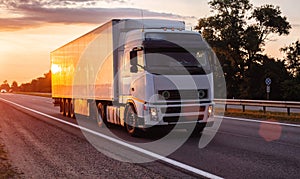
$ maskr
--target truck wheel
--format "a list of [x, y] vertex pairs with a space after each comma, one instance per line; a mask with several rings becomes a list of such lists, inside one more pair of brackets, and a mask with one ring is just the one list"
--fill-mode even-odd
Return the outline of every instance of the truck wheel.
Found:
[[103, 103], [99, 103], [97, 106], [97, 110], [98, 109], [96, 118], [98, 126], [101, 127], [103, 127], [104, 121], [103, 123], [105, 116], [105, 112], [104, 105], [101, 104]]
[[65, 112], [65, 116], [70, 117], [70, 100], [69, 99], [65, 99], [65, 108], [64, 106]]
[[60, 109], [60, 113], [63, 114], [63, 99], [59, 99]]
[[126, 118], [125, 127], [127, 132], [132, 136], [138, 136], [138, 130], [139, 130], [137, 126], [138, 126], [138, 118], [135, 110], [133, 106], [132, 105], [128, 105], [126, 112], [126, 113], [125, 117], [126, 116], [125, 120]]
[[111, 126], [111, 124], [107, 121], [106, 112], [106, 105], [102, 104], [103, 103], [98, 103], [97, 107], [96, 120], [99, 127], [104, 127], [104, 125], [108, 128], [112, 127]]
[[75, 115], [74, 107], [74, 103], [72, 99], [71, 98], [69, 103], [70, 109], [70, 117], [75, 119], [76, 118]]
[[66, 116], [66, 99], [61, 99], [61, 114], [64, 116]]
[[203, 131], [205, 127], [205, 125], [201, 124], [196, 124], [196, 125], [191, 134], [191, 137], [201, 137]]

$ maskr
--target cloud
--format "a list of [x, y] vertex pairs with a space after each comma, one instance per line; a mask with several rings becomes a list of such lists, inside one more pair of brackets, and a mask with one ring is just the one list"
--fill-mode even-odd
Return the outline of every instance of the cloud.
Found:
[[300, 27], [300, 24], [290, 24], [294, 27]]
[[58, 7], [67, 6], [91, 6], [95, 5], [100, 2], [112, 3], [116, 2], [119, 3], [123, 3], [131, 1], [129, 0], [0, 0], [0, 4], [4, 5], [8, 8], [15, 8], [23, 6], [32, 6], [45, 7], [49, 7], [60, 6]]
[[[11, 13], [14, 13], [18, 15], [17, 17], [4, 18], [0, 18], [0, 31], [4, 31], [19, 30], [27, 28], [33, 28], [45, 25], [49, 23], [74, 24], [100, 24], [114, 18], [141, 18], [143, 11], [143, 18], [160, 18], [183, 19], [195, 19], [195, 17], [186, 16], [182, 16], [170, 13], [163, 13], [155, 12], [148, 10], [144, 10], [133, 8], [112, 8], [88, 7], [100, 1], [94, 0], [69, 0], [65, 1], [55, 0], [0, 0], [0, 7], [4, 8]], [[124, 0], [101, 0], [108, 3], [111, 2], [124, 3], [130, 1]]]

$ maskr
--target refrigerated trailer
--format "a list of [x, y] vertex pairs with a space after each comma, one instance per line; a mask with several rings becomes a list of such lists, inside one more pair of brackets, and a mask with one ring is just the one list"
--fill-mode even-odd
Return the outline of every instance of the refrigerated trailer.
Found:
[[75, 115], [95, 117], [99, 126], [111, 124], [124, 126], [130, 135], [137, 135], [139, 131], [158, 126], [162, 128], [177, 125], [187, 129], [191, 126], [193, 131], [201, 132], [205, 126], [211, 126], [213, 122], [213, 80], [212, 65], [215, 59], [215, 55], [209, 46], [198, 32], [185, 30], [185, 23], [181, 21], [153, 19], [114, 19], [84, 35], [51, 52], [52, 88], [52, 95], [55, 105], [60, 107], [60, 111], [63, 115], [75, 118]]

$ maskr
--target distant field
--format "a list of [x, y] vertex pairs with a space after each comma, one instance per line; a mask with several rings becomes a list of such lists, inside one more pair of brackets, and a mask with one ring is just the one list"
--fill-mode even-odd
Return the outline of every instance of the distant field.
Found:
[[30, 92], [14, 92], [17, 94], [31, 95], [36, 96], [47, 97], [51, 98], [52, 96], [52, 94], [50, 93], [44, 93]]

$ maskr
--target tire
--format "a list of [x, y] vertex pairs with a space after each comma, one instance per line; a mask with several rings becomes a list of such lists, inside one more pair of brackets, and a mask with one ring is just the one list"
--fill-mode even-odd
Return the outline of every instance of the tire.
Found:
[[133, 106], [132, 105], [128, 105], [126, 109], [125, 128], [129, 135], [134, 136], [134, 137], [139, 136], [139, 128], [137, 127], [138, 125], [138, 118], [135, 110]]
[[70, 117], [70, 100], [69, 99], [65, 99], [65, 108], [64, 106], [65, 112], [65, 116]]
[[61, 99], [61, 114], [64, 116], [66, 116], [66, 107], [65, 109], [66, 105], [65, 102], [66, 104], [66, 99]]
[[63, 99], [60, 99], [60, 104], [59, 102], [60, 106], [60, 113], [63, 114], [63, 110], [64, 104], [63, 103]]
[[69, 103], [70, 113], [70, 117], [74, 119], [76, 118], [75, 114], [74, 105], [74, 100], [72, 99], [71, 98]]
[[96, 120], [99, 127], [103, 127], [105, 118], [105, 108], [103, 104], [102, 103], [98, 103], [97, 107], [97, 111]]
[[191, 137], [201, 137], [203, 131], [205, 127], [205, 125], [201, 124], [196, 124], [196, 125], [191, 134]]

